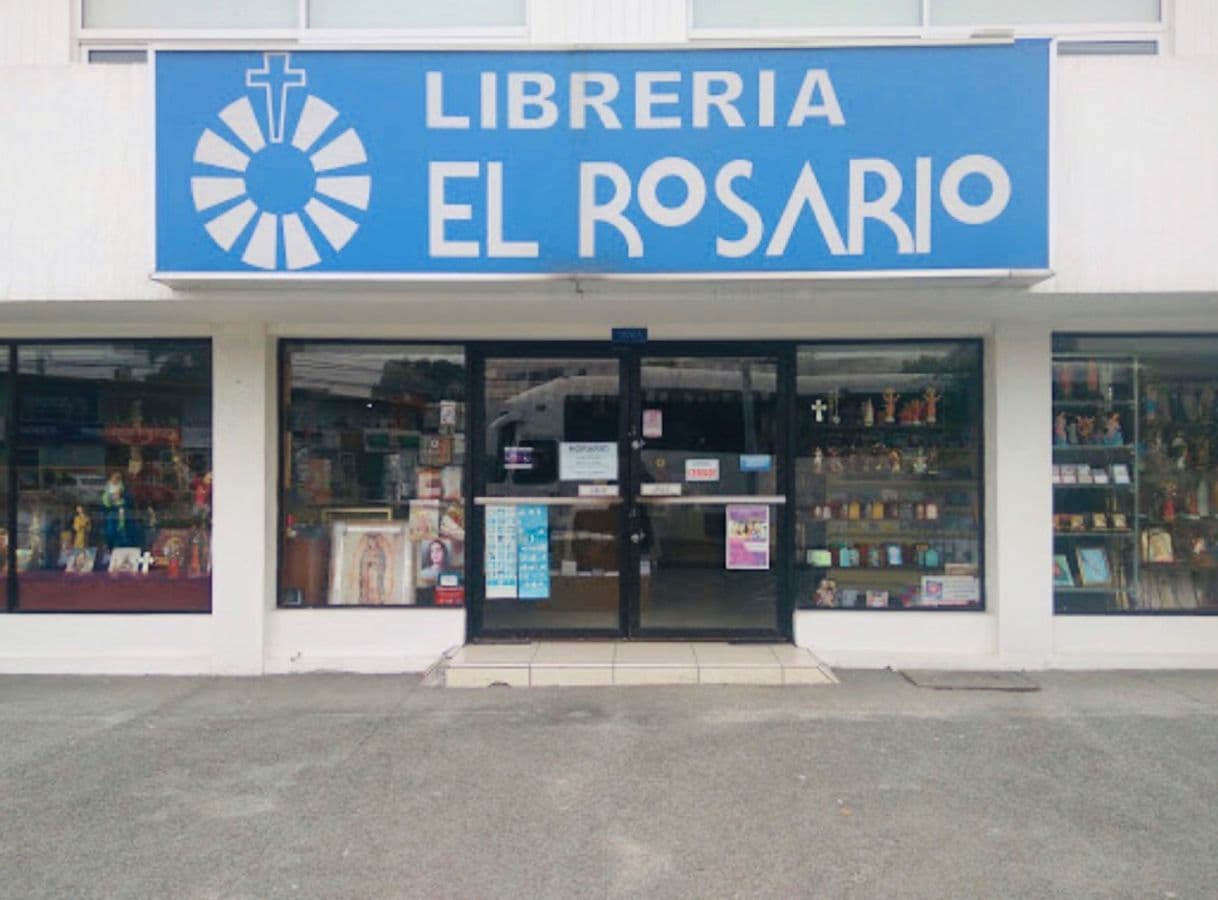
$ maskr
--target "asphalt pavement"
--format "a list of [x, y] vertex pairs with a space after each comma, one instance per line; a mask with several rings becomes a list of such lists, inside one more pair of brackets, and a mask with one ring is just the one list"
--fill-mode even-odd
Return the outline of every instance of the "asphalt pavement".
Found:
[[424, 687], [414, 677], [294, 676], [255, 679], [0, 677], [0, 898], [462, 898], [676, 897], [975, 898], [1212, 898], [1218, 895], [1218, 673], [1032, 673], [1033, 691], [929, 690], [891, 672], [842, 672], [836, 687], [677, 687], [448, 690]]

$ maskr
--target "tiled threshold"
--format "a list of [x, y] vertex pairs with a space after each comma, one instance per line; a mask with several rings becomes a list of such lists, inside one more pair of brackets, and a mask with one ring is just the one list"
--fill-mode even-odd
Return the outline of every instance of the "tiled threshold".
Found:
[[456, 687], [511, 686], [515, 687], [734, 684], [771, 685], [836, 685], [836, 676], [807, 649], [784, 644], [736, 644], [701, 642], [571, 642], [467, 645], [446, 656], [428, 674], [425, 683], [439, 686]]

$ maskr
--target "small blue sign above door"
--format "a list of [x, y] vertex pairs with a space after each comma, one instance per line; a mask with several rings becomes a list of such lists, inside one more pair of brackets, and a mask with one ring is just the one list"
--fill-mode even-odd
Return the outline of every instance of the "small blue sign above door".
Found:
[[1008, 45], [660, 51], [470, 52], [360, 51], [160, 51], [156, 53], [156, 266], [161, 273], [277, 272], [310, 275], [426, 276], [430, 275], [820, 273], [1048, 268], [1048, 41], [1023, 41]]

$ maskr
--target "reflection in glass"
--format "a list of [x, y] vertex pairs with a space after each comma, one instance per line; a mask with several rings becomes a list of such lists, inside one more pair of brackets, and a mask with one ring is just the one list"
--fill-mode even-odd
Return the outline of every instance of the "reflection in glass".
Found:
[[397, 344], [293, 343], [284, 343], [282, 383], [285, 395], [282, 473], [282, 535], [278, 602], [283, 606], [463, 606], [465, 587], [465, 360], [461, 347]]
[[[771, 358], [717, 356], [644, 356], [641, 369], [643, 446], [639, 454], [642, 467], [637, 532], [640, 536], [640, 625], [643, 630], [774, 631], [777, 623], [777, 516], [780, 506], [746, 499], [755, 495], [773, 495], [782, 462], [777, 439], [777, 363]], [[747, 511], [755, 533], [749, 543], [755, 559], [733, 555], [730, 519], [742, 524]], [[704, 503], [689, 504], [689, 497], [717, 498]]]
[[[485, 455], [482, 461], [487, 505], [480, 508], [485, 545], [486, 600], [482, 617], [484, 631], [532, 633], [559, 630], [619, 630], [620, 524], [618, 431], [620, 427], [619, 365], [616, 359], [556, 358], [525, 359], [491, 358], [485, 362], [486, 429]], [[598, 490], [601, 497], [580, 496]]]
[[133, 341], [18, 345], [17, 510], [15, 561], [18, 572], [18, 608], [25, 610], [171, 610], [204, 611], [210, 610], [212, 461], [210, 344], [205, 341]]

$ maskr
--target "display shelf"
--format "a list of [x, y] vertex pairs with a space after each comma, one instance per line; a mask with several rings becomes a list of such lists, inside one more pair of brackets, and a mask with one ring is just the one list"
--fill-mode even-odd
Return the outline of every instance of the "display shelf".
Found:
[[904, 575], [912, 574], [927, 575], [944, 575], [943, 567], [889, 566], [876, 567], [860, 566], [816, 566], [804, 565], [800, 568], [809, 568], [829, 572], [850, 574], [859, 573], [870, 576], [875, 573], [884, 573]]
[[1053, 453], [1064, 452], [1107, 452], [1111, 453], [1136, 451], [1137, 444], [1127, 443], [1119, 445], [1085, 444], [1078, 444], [1052, 445]]
[[1132, 530], [1118, 531], [1103, 531], [1054, 532], [1054, 539], [1065, 539], [1088, 538], [1092, 539], [1103, 538], [1131, 538], [1136, 535]]
[[928, 486], [954, 488], [968, 488], [977, 491], [977, 483], [974, 479], [950, 478], [939, 478], [933, 475], [910, 477], [864, 477], [854, 476], [847, 473], [810, 473], [814, 477], [821, 477], [836, 484], [859, 485], [906, 486]]
[[1109, 401], [1102, 397], [1092, 399], [1053, 400], [1052, 404], [1055, 409], [1092, 409], [1101, 408], [1105, 409], [1128, 408], [1136, 408], [1137, 404], [1135, 400], [1117, 400]]

